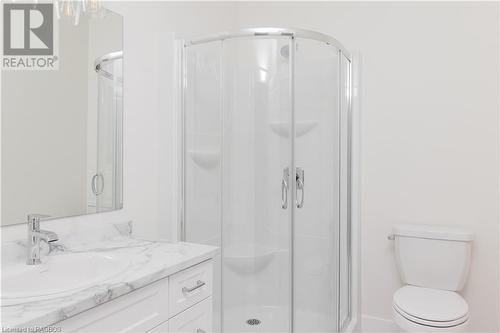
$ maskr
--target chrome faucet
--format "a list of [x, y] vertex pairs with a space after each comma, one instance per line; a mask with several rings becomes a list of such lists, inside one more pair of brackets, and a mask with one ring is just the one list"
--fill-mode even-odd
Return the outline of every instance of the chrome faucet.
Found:
[[29, 214], [28, 217], [28, 227], [27, 258], [26, 265], [36, 265], [41, 263], [40, 256], [40, 240], [44, 240], [49, 243], [54, 242], [58, 240], [57, 234], [51, 231], [40, 230], [40, 219], [49, 217], [48, 215], [36, 214]]

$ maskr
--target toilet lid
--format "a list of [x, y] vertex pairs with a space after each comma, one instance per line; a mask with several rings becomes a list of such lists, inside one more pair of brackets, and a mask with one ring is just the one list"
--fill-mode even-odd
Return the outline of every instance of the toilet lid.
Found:
[[456, 292], [412, 286], [405, 286], [396, 291], [393, 297], [393, 301], [395, 306], [410, 316], [428, 322], [453, 322], [462, 319], [466, 320], [468, 316], [468, 305], [464, 299]]

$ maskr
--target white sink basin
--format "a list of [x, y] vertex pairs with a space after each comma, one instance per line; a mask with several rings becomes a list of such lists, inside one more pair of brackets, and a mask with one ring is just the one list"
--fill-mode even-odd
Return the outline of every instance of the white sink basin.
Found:
[[61, 294], [85, 288], [110, 279], [126, 270], [129, 263], [127, 259], [114, 256], [103, 253], [89, 252], [84, 253], [72, 253], [49, 256], [42, 257], [42, 264], [29, 266], [23, 263], [3, 267], [1, 277], [1, 293], [2, 305], [12, 304], [23, 301], [27, 298], [31, 298], [38, 297], [47, 298], [47, 296], [57, 297]]

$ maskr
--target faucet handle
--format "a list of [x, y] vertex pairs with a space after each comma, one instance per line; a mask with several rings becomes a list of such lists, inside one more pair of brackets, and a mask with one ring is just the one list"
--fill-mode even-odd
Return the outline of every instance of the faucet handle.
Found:
[[59, 240], [58, 236], [55, 232], [51, 231], [43, 230], [41, 230], [37, 233], [42, 237], [40, 238], [50, 243], [55, 242]]

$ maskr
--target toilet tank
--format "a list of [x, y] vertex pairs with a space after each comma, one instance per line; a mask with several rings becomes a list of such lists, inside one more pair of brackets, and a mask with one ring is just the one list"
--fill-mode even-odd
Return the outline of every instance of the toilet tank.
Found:
[[461, 290], [464, 286], [467, 279], [471, 257], [471, 247], [474, 236], [472, 232], [464, 229], [444, 226], [401, 224], [393, 226], [393, 231], [395, 243], [395, 250], [397, 266], [402, 280], [406, 284], [430, 288], [455, 291]]

